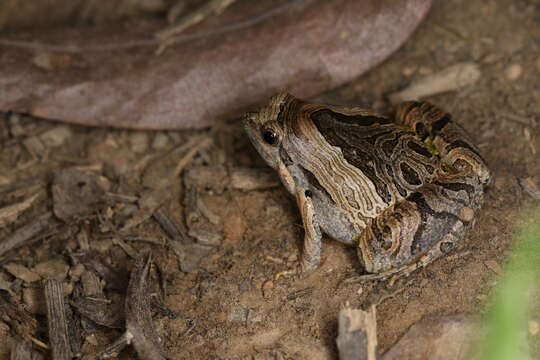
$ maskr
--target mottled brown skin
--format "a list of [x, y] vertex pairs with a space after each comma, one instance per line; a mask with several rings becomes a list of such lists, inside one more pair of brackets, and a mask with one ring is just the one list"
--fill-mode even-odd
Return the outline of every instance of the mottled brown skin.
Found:
[[409, 273], [420, 266], [424, 266], [452, 248], [454, 244], [462, 239], [467, 228], [471, 226], [477, 210], [482, 206], [484, 186], [490, 181], [489, 172], [478, 150], [468, 139], [463, 128], [447, 114], [433, 105], [423, 102], [408, 102], [399, 106], [393, 121], [369, 110], [315, 104], [299, 100], [283, 92], [273, 97], [268, 106], [255, 113], [246, 114], [244, 123], [248, 136], [266, 162], [276, 170], [288, 191], [296, 197], [305, 230], [304, 252], [301, 265], [304, 271], [311, 271], [320, 264], [321, 248], [321, 232], [348, 245], [357, 246], [359, 258], [369, 274], [366, 278], [383, 278], [395, 273]]

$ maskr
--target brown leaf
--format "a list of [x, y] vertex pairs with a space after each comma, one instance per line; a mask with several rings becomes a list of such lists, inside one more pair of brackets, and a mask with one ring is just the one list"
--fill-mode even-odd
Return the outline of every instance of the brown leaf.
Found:
[[[247, 109], [264, 102], [277, 91], [287, 90], [302, 98], [308, 98], [345, 83], [379, 63], [400, 46], [410, 35], [427, 12], [431, 0], [334, 0], [303, 0], [290, 2], [271, 0], [240, 2], [219, 16], [210, 18], [183, 33], [179, 42], [157, 58], [154, 52], [159, 42], [140, 38], [142, 32], [151, 33], [164, 27], [166, 23], [142, 24], [134, 31], [126, 31], [125, 27], [106, 25], [99, 27], [77, 28], [35, 33], [30, 43], [19, 41], [16, 34], [0, 40], [3, 55], [0, 59], [0, 94], [0, 110], [30, 113], [36, 116], [90, 125], [157, 129], [204, 128], [218, 120], [239, 116]], [[33, 65], [35, 50], [51, 52], [74, 54], [63, 67], [46, 70]], [[49, 46], [43, 44], [80, 44], [76, 46]]]

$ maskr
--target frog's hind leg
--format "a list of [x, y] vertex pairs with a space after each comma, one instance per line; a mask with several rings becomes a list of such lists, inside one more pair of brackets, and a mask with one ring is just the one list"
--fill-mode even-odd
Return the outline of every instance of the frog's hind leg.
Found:
[[464, 128], [452, 118], [452, 116], [439, 108], [427, 102], [405, 102], [399, 106], [396, 112], [396, 121], [405, 125], [411, 128], [425, 141], [430, 141], [438, 152], [442, 159], [443, 163], [455, 169], [460, 173], [465, 174], [473, 174], [478, 177], [481, 183], [486, 184], [490, 183], [490, 174], [484, 160], [476, 147], [470, 140]]
[[372, 220], [359, 237], [358, 254], [364, 265], [366, 271], [373, 274], [364, 276], [364, 280], [384, 278], [397, 273], [408, 274], [418, 268], [426, 265], [448, 251], [463, 238], [465, 231], [472, 223], [478, 204], [478, 181], [472, 177], [470, 183], [466, 183], [466, 179], [461, 178], [456, 182], [454, 177], [438, 179], [438, 183], [425, 184], [393, 207], [387, 209], [380, 215]]

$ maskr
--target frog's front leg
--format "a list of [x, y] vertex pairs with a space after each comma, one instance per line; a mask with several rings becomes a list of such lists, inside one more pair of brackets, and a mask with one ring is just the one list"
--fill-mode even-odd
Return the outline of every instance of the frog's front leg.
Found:
[[317, 268], [320, 263], [321, 255], [321, 239], [322, 237], [320, 227], [315, 216], [313, 202], [309, 191], [298, 187], [295, 194], [297, 202], [301, 215], [305, 232], [302, 257], [301, 268], [303, 272], [308, 272]]

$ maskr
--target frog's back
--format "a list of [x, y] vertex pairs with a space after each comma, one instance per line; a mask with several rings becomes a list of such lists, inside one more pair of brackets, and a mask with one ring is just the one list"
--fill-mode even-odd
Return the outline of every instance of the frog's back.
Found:
[[352, 214], [350, 220], [361, 228], [372, 218], [377, 217], [385, 209], [405, 198], [416, 189], [432, 180], [440, 163], [438, 156], [412, 132], [386, 118], [371, 112], [363, 113], [356, 109], [349, 114], [345, 111], [339, 111], [327, 107], [320, 109], [304, 109], [304, 115], [296, 119], [298, 123], [291, 126], [292, 134], [289, 145], [293, 148], [289, 153], [298, 155], [295, 161], [312, 178], [309, 182], [324, 190], [326, 196], [346, 213]]

